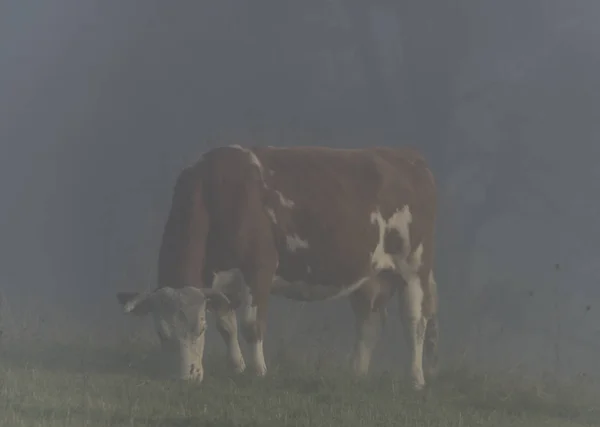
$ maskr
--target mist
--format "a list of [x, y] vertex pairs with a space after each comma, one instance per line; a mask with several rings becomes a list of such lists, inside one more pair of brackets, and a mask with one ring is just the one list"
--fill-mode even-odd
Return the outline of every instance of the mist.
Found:
[[[597, 265], [600, 204], [595, 196], [600, 178], [600, 49], [600, 3], [581, 0], [466, 1], [459, 7], [413, 1], [396, 2], [326, 1], [244, 3], [228, 0], [213, 3], [144, 1], [116, 2], [56, 0], [52, 2], [3, 2], [0, 20], [0, 189], [1, 193], [0, 288], [11, 314], [4, 313], [5, 329], [17, 328], [32, 311], [46, 319], [37, 333], [44, 335], [63, 327], [99, 339], [150, 326], [123, 316], [114, 296], [118, 289], [142, 290], [155, 286], [158, 248], [177, 173], [207, 149], [229, 143], [225, 135], [238, 135], [238, 144], [327, 146], [414, 145], [425, 155], [436, 177], [440, 200], [436, 240], [436, 270], [440, 296], [441, 354], [445, 362], [464, 357], [484, 368], [523, 366], [533, 369], [597, 375], [600, 269]], [[267, 343], [273, 349], [281, 338], [300, 349], [328, 349], [343, 356], [351, 350], [352, 318], [348, 301], [302, 304], [271, 298]], [[405, 347], [394, 300], [388, 327], [377, 349], [374, 367], [399, 366]]]

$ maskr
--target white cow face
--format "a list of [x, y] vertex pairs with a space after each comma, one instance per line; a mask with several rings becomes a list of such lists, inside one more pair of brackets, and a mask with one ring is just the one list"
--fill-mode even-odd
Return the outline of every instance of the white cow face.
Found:
[[207, 306], [230, 304], [224, 293], [210, 289], [202, 290], [192, 287], [187, 287], [180, 289], [165, 287], [154, 291], [140, 294], [136, 293], [118, 293], [117, 298], [124, 307], [124, 312], [140, 316], [151, 315], [154, 320], [156, 331], [161, 341], [163, 353], [168, 364], [167, 368], [172, 371], [174, 376], [181, 379], [203, 380], [203, 366], [202, 362], [204, 350]]

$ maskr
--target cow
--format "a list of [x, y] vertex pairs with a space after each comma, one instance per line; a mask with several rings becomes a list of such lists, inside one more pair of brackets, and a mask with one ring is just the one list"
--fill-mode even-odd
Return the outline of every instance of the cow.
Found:
[[263, 376], [267, 370], [263, 351], [269, 295], [305, 302], [348, 298], [356, 319], [356, 335], [352, 369], [360, 378], [368, 372], [372, 353], [386, 319], [387, 304], [397, 291], [409, 354], [409, 376], [414, 389], [424, 388], [426, 376], [436, 373], [438, 354], [437, 287], [433, 272], [436, 189], [433, 175], [419, 152], [409, 147], [330, 148], [314, 146], [277, 147], [231, 145], [211, 149], [180, 173], [175, 184], [170, 211], [164, 229], [158, 257], [158, 287], [146, 292], [118, 292], [117, 298], [126, 313], [152, 316], [164, 350], [175, 356], [174, 373], [181, 378], [202, 381], [207, 310], [215, 315], [217, 329], [225, 342], [229, 361], [236, 373], [247, 368], [239, 344], [236, 311], [241, 311], [240, 329], [250, 348], [249, 365], [256, 375]]

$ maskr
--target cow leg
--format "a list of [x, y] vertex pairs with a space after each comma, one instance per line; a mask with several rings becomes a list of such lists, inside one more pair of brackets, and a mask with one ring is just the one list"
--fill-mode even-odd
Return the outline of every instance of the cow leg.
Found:
[[437, 375], [439, 368], [438, 343], [439, 337], [439, 327], [437, 315], [434, 315], [428, 320], [425, 334], [424, 353], [424, 372], [429, 382], [432, 379]]
[[220, 311], [215, 314], [217, 328], [227, 347], [228, 358], [235, 373], [240, 373], [244, 371], [246, 367], [245, 362], [240, 347], [238, 337], [238, 331], [237, 318], [235, 310], [229, 309]]
[[248, 302], [244, 307], [244, 317], [242, 325], [242, 333], [246, 341], [250, 347], [250, 352], [251, 365], [255, 372], [260, 376], [265, 376], [267, 369], [264, 354], [263, 344], [264, 340], [265, 322], [258, 313], [262, 313], [261, 306], [262, 305], [253, 303], [253, 297]]
[[428, 320], [425, 332], [424, 353], [423, 360], [425, 372], [428, 381], [437, 375], [439, 367], [438, 345], [439, 337], [439, 326], [437, 313], [438, 309], [438, 301], [437, 284], [435, 280], [433, 270], [430, 270], [427, 280], [428, 287], [423, 287], [426, 291], [424, 294], [423, 313]]
[[353, 359], [353, 370], [357, 376], [365, 376], [368, 372], [372, 354], [378, 340], [382, 327], [383, 319], [383, 315], [381, 310], [371, 308], [370, 300], [359, 294], [354, 293], [349, 297], [356, 321], [355, 344]]
[[405, 330], [405, 335], [409, 351], [410, 361], [410, 370], [409, 374], [414, 388], [418, 390], [422, 389], [425, 384], [423, 369], [423, 356], [425, 332], [427, 327], [427, 320], [423, 313], [422, 307], [424, 296], [420, 278], [418, 274], [410, 274], [409, 277], [405, 277], [405, 283], [399, 295], [400, 311]]
[[273, 273], [257, 272], [257, 274], [251, 275], [247, 281], [250, 291], [245, 299], [243, 306], [244, 313], [242, 324], [242, 333], [251, 350], [251, 365], [255, 371], [259, 376], [265, 376], [267, 369], [264, 354], [263, 344], [266, 330], [267, 307], [270, 288], [273, 278]]

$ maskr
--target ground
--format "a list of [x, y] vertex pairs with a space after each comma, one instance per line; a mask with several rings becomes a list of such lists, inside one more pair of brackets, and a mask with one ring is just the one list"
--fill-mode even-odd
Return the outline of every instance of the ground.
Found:
[[158, 426], [162, 427], [199, 426], [333, 426], [358, 427], [393, 426], [438, 427], [461, 426], [528, 426], [567, 427], [600, 425], [600, 405], [582, 391], [581, 383], [557, 386], [549, 383], [531, 382], [505, 374], [493, 380], [487, 375], [469, 373], [462, 369], [447, 369], [424, 393], [416, 394], [409, 390], [402, 376], [396, 373], [374, 374], [366, 380], [356, 381], [348, 378], [344, 367], [325, 369], [319, 366], [303, 366], [283, 358], [271, 360], [271, 368], [266, 378], [255, 378], [250, 375], [232, 376], [227, 373], [221, 357], [208, 355], [206, 364], [207, 372], [204, 383], [197, 385], [176, 381], [152, 380], [150, 375], [155, 363], [152, 346], [135, 344], [110, 347], [94, 346], [82, 341], [67, 343], [17, 340], [3, 343], [0, 353], [0, 426], [12, 427], [31, 426]]

